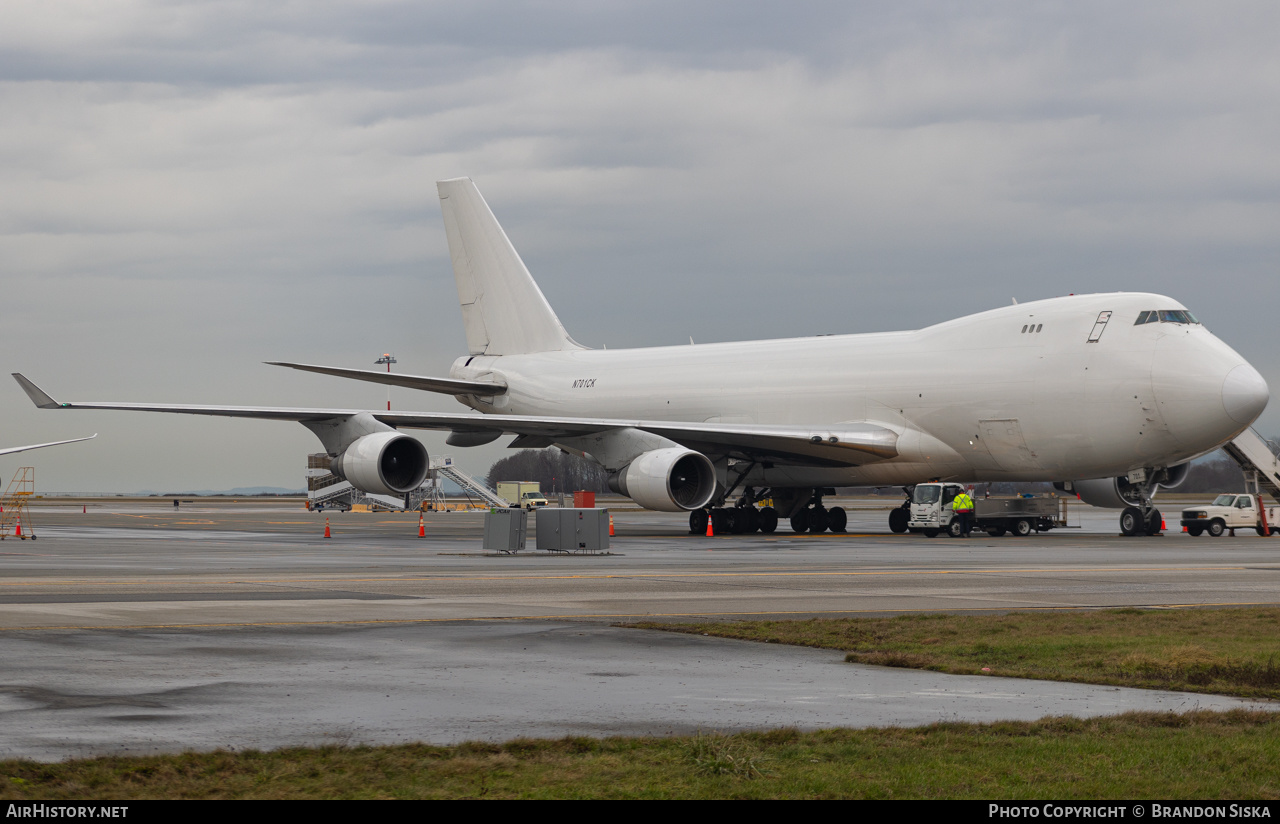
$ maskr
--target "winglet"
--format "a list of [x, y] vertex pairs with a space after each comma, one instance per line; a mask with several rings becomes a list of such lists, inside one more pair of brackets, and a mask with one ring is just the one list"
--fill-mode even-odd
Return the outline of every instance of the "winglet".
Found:
[[27, 378], [20, 373], [12, 373], [12, 375], [37, 407], [46, 409], [61, 408], [61, 405]]

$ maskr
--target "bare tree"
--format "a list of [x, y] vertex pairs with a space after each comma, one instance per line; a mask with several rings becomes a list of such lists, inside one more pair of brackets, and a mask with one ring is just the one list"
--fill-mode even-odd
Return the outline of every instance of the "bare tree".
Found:
[[608, 492], [608, 473], [604, 468], [593, 462], [554, 448], [539, 450], [524, 450], [495, 462], [488, 470], [488, 482], [491, 487], [502, 481], [537, 481], [544, 494], [578, 491]]

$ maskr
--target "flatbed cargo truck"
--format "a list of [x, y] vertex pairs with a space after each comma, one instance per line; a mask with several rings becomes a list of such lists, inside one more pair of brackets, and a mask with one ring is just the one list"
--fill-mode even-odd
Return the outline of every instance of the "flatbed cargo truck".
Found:
[[[995, 498], [975, 498], [972, 526], [976, 530], [982, 530], [992, 537], [1000, 537], [1007, 533], [1020, 536], [1046, 531], [1062, 525], [1058, 518], [1058, 498], [1045, 496], [1019, 496]], [[952, 501], [964, 488], [958, 484], [936, 483], [916, 484], [913, 490], [907, 527], [909, 531], [923, 534], [927, 537], [934, 537], [941, 532], [955, 538], [961, 534], [961, 525], [953, 510]]]

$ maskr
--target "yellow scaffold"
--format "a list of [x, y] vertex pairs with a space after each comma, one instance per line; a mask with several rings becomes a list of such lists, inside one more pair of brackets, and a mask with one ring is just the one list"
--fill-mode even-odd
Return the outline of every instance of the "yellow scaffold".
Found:
[[0, 501], [0, 541], [10, 537], [15, 537], [25, 540], [29, 538], [36, 539], [28, 513], [28, 502], [34, 493], [35, 481], [35, 467], [20, 467]]

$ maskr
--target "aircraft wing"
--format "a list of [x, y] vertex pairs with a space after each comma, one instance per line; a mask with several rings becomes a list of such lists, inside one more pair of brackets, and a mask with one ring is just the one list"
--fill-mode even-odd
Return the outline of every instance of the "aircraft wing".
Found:
[[0, 455], [5, 455], [15, 453], [46, 447], [89, 440], [95, 438], [97, 433], [87, 437], [30, 445], [4, 448], [0, 448]]
[[817, 426], [702, 423], [599, 418], [432, 413], [373, 410], [159, 404], [119, 402], [58, 402], [20, 373], [12, 373], [37, 407], [52, 409], [86, 409], [144, 411], [311, 422], [366, 414], [392, 427], [467, 432], [501, 432], [519, 436], [512, 446], [547, 446], [564, 439], [629, 428], [650, 432], [692, 449], [712, 455], [796, 465], [817, 466], [856, 466], [896, 457], [897, 432], [874, 423], [847, 423]]
[[305, 371], [364, 381], [453, 395], [491, 396], [504, 394], [507, 390], [506, 386], [498, 383], [417, 376], [372, 370], [365, 370], [283, 362], [265, 362], [269, 365], [275, 365]]

